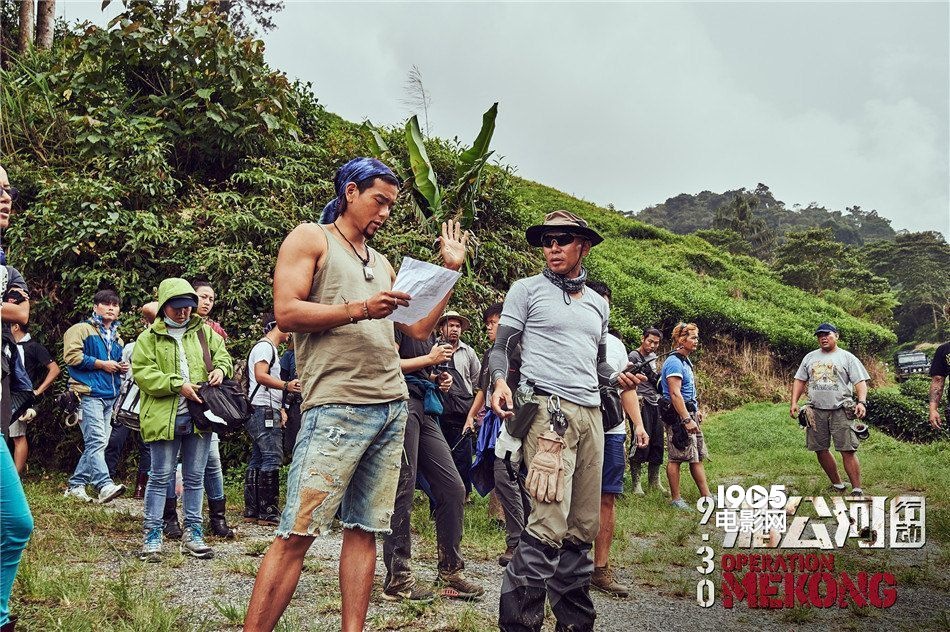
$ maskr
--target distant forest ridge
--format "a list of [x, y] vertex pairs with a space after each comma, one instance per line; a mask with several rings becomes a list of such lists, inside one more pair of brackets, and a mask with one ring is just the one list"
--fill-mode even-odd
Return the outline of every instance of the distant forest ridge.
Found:
[[775, 198], [767, 185], [760, 183], [752, 190], [741, 188], [720, 193], [706, 191], [693, 195], [685, 193], [669, 198], [665, 202], [647, 208], [637, 213], [627, 212], [623, 214], [679, 234], [689, 234], [699, 230], [713, 230], [717, 211], [734, 203], [737, 197], [747, 199], [756, 217], [761, 218], [781, 242], [786, 234], [814, 228], [831, 228], [836, 240], [842, 243], [858, 246], [876, 240], [894, 240], [898, 233], [891, 227], [891, 220], [878, 214], [876, 210], [867, 211], [856, 205], [846, 208], [845, 212], [829, 209], [813, 201], [805, 207], [795, 204], [790, 208]]

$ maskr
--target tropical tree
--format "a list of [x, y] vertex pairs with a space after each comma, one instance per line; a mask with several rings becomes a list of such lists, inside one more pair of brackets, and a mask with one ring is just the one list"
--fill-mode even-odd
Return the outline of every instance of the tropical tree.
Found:
[[730, 205], [718, 208], [713, 223], [713, 228], [717, 230], [730, 230], [742, 236], [748, 241], [750, 249], [752, 255], [763, 260], [770, 259], [775, 240], [775, 233], [769, 228], [764, 220], [756, 216], [754, 209], [758, 202], [754, 196], [738, 194]]
[[404, 129], [405, 147], [409, 163], [408, 169], [389, 147], [380, 131], [368, 123], [366, 127], [371, 147], [375, 155], [393, 167], [397, 174], [406, 184], [416, 216], [434, 235], [442, 221], [452, 218], [460, 221], [464, 228], [471, 228], [479, 212], [477, 201], [483, 170], [493, 152], [489, 150], [498, 110], [498, 103], [494, 103], [484, 114], [481, 128], [472, 146], [460, 152], [454, 166], [454, 174], [447, 185], [440, 185], [438, 174], [428, 156], [417, 116], [412, 116], [407, 122]]

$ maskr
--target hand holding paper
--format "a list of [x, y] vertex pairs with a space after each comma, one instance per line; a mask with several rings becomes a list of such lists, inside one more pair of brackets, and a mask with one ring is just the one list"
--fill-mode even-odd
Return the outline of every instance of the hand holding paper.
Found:
[[392, 288], [392, 292], [403, 292], [412, 298], [407, 306], [401, 305], [386, 318], [407, 325], [412, 325], [427, 316], [446, 296], [460, 277], [460, 273], [440, 266], [404, 257], [397, 276]]

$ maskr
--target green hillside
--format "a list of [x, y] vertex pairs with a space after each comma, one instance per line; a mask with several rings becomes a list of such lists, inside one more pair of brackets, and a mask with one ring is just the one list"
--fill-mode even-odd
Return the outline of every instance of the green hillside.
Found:
[[754, 258], [729, 254], [696, 237], [676, 235], [666, 230], [645, 224], [538, 184], [522, 181], [519, 193], [525, 204], [535, 215], [561, 207], [583, 216], [606, 237], [605, 242], [592, 250], [590, 259], [592, 275], [607, 281], [613, 288], [616, 326], [625, 333], [638, 333], [643, 326], [658, 325], [668, 332], [678, 320], [697, 322], [705, 333], [728, 333], [741, 340], [766, 343], [779, 358], [790, 361], [815, 347], [814, 328], [818, 323], [828, 320], [835, 322], [841, 330], [843, 341], [851, 349], [870, 354], [879, 353], [895, 340], [893, 333], [884, 328], [854, 317], [815, 296], [781, 284], [767, 266]]
[[[107, 29], [76, 29], [59, 37], [52, 52], [27, 55], [0, 73], [0, 152], [13, 184], [22, 190], [4, 243], [12, 264], [22, 269], [31, 287], [35, 336], [61, 355], [61, 332], [88, 312], [92, 295], [102, 286], [115, 287], [123, 297], [126, 312], [153, 299], [159, 280], [168, 276], [206, 277], [216, 286], [220, 302], [214, 314], [232, 334], [234, 354], [242, 354], [259, 333], [258, 315], [271, 308], [271, 273], [282, 237], [301, 221], [313, 221], [332, 194], [333, 171], [348, 158], [371, 151], [362, 128], [325, 111], [309, 86], [295, 84], [265, 64], [261, 42], [236, 38], [215, 13], [194, 6], [177, 15], [154, 15], [146, 3], [135, 3]], [[698, 321], [704, 332], [767, 345], [777, 357], [788, 361], [814, 347], [813, 327], [829, 319], [841, 328], [845, 345], [867, 354], [880, 353], [896, 340], [889, 330], [855, 318], [816, 297], [782, 285], [758, 260], [729, 254], [696, 237], [679, 236], [516, 177], [508, 167], [494, 165], [484, 173], [474, 230], [479, 244], [456, 292], [455, 306], [478, 323], [481, 310], [502, 296], [513, 280], [541, 270], [541, 252], [528, 248], [522, 232], [546, 212], [562, 208], [579, 213], [608, 238], [590, 257], [592, 275], [611, 284], [615, 295], [614, 325], [630, 336], [653, 324], [668, 332], [678, 320]], [[374, 245], [398, 264], [403, 255], [432, 259], [432, 227], [422, 226], [406, 202], [400, 204]], [[450, 166], [461, 149], [458, 142], [429, 138], [427, 148], [441, 184], [451, 182]], [[123, 331], [127, 339], [137, 333], [136, 318], [126, 316]], [[397, 134], [390, 129], [387, 141], [405, 159]], [[72, 448], [67, 442], [50, 441], [63, 454]], [[473, 126], [485, 103], [472, 105]]]

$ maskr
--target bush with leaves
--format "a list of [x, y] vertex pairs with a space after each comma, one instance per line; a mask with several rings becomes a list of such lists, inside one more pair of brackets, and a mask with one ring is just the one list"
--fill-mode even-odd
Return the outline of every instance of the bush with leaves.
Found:
[[[929, 410], [925, 394], [923, 398], [918, 396], [916, 385], [906, 388], [903, 383], [901, 389], [872, 389], [868, 395], [868, 410], [866, 419], [869, 424], [899, 439], [916, 442], [928, 442], [950, 438], [950, 429], [945, 425], [938, 431], [929, 424]], [[923, 380], [908, 380], [905, 384], [925, 381]]]

